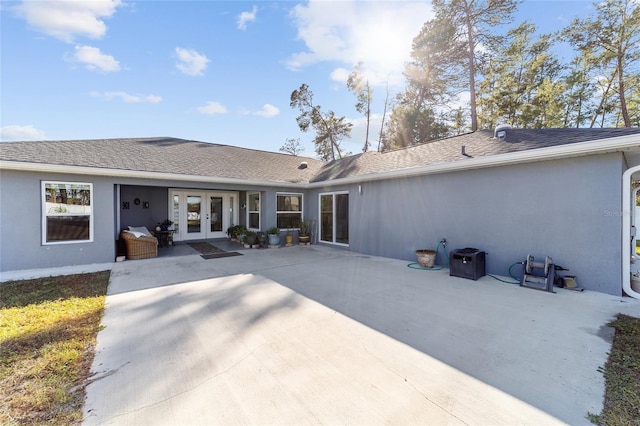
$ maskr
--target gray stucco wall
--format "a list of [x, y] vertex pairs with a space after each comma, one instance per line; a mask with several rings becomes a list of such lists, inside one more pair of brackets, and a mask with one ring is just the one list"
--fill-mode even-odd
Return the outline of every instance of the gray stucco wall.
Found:
[[[136, 186], [122, 185], [120, 192], [121, 196], [120, 211], [120, 220], [121, 228], [124, 229], [128, 226], [145, 226], [149, 229], [154, 229], [157, 223], [162, 222], [168, 218], [168, 189], [163, 187], [141, 186]], [[122, 205], [123, 201], [129, 203], [129, 209], [123, 209]], [[140, 199], [140, 204], [136, 205], [134, 200]], [[146, 209], [144, 203], [149, 203]]]
[[[114, 184], [107, 178], [95, 178], [88, 179], [84, 176], [42, 173], [43, 174], [1, 170], [0, 175], [1, 186], [0, 197], [0, 271], [6, 271], [58, 267], [113, 262], [115, 254], [115, 242], [113, 238], [114, 214], [113, 204], [114, 196]], [[94, 242], [84, 243], [42, 245], [42, 223], [41, 184], [43, 180], [93, 183]]]
[[[620, 153], [433, 175], [423, 177], [363, 183], [360, 196], [355, 185], [350, 188], [350, 251], [416, 261], [415, 249], [435, 249], [439, 240], [446, 237], [448, 250], [473, 247], [487, 252], [487, 272], [507, 276], [509, 266], [531, 254], [538, 260], [550, 255], [556, 264], [571, 269], [567, 274], [576, 275], [578, 284], [584, 288], [621, 296], [621, 217], [610, 213], [620, 211], [621, 201], [621, 178], [625, 164]], [[514, 272], [520, 275], [522, 268], [516, 265]], [[440, 255], [437, 261], [440, 265], [446, 259]]]
[[[13, 271], [114, 262], [116, 252], [116, 243], [120, 230], [130, 225], [135, 226], [143, 225], [151, 228], [168, 217], [168, 188], [177, 188], [228, 191], [238, 191], [240, 207], [245, 203], [247, 191], [259, 191], [262, 195], [261, 229], [265, 230], [276, 223], [276, 192], [293, 192], [307, 194], [302, 190], [291, 188], [277, 188], [196, 182], [175, 182], [168, 180], [157, 180], [102, 177], [65, 174], [26, 172], [2, 170], [0, 174], [0, 271]], [[87, 243], [42, 245], [41, 184], [43, 180], [93, 183], [94, 217], [94, 241]], [[245, 224], [246, 210], [239, 209], [240, 224]], [[122, 209], [122, 201], [129, 201], [129, 210]], [[120, 203], [117, 203], [117, 185], [120, 185]], [[141, 202], [138, 206], [133, 202], [138, 197]], [[143, 202], [149, 202], [149, 208], [143, 208]], [[117, 214], [120, 214], [120, 226], [117, 225]]]
[[[582, 287], [615, 295], [621, 295], [620, 251], [622, 226], [621, 209], [621, 178], [625, 165], [621, 154], [603, 155], [431, 175], [420, 177], [331, 186], [307, 190], [181, 182], [158, 181], [10, 171], [0, 170], [0, 271], [7, 271], [110, 262], [114, 261], [117, 213], [115, 184], [123, 184], [122, 201], [130, 201], [131, 211], [121, 212], [121, 227], [128, 225], [127, 221], [148, 221], [150, 226], [167, 215], [167, 187], [240, 191], [243, 198], [246, 191], [262, 191], [261, 229], [265, 230], [275, 224], [276, 192], [299, 192], [304, 194], [304, 220], [318, 220], [318, 193], [349, 190], [350, 251], [415, 261], [415, 249], [435, 248], [440, 238], [447, 237], [447, 249], [474, 247], [487, 252], [487, 273], [507, 275], [509, 266], [531, 254], [539, 260], [548, 254], [558, 264], [570, 269]], [[41, 245], [41, 180], [88, 182], [94, 183], [94, 242], [56, 245]], [[131, 202], [137, 197], [151, 204], [146, 212]], [[441, 265], [447, 259], [441, 254], [437, 261]], [[242, 224], [246, 212], [240, 210]], [[519, 265], [513, 271], [520, 273]]]

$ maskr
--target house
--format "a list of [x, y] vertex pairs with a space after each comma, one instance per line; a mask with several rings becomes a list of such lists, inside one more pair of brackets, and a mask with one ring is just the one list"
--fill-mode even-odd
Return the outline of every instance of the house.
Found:
[[[260, 231], [276, 225], [284, 231], [302, 219], [311, 222], [315, 243], [328, 244], [362, 253], [415, 261], [415, 249], [434, 248], [445, 237], [448, 249], [474, 247], [486, 252], [487, 273], [507, 275], [510, 265], [532, 255], [539, 259], [550, 255], [555, 263], [569, 269], [583, 288], [610, 294], [640, 297], [630, 286], [633, 227], [632, 179], [640, 170], [640, 128], [591, 129], [550, 129], [530, 130], [501, 127], [493, 131], [479, 131], [386, 153], [368, 152], [325, 163], [315, 159], [174, 138], [147, 138], [0, 143], [0, 272], [5, 278], [27, 270], [109, 263], [114, 261], [120, 230], [131, 225], [152, 227], [168, 218], [177, 224], [174, 241], [225, 238], [227, 228], [238, 223]], [[447, 261], [441, 250], [437, 263]]]

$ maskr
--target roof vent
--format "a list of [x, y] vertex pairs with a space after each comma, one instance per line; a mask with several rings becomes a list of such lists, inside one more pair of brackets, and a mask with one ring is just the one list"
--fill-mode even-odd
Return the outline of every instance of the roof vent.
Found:
[[501, 124], [496, 127], [494, 133], [494, 138], [504, 141], [506, 138], [507, 130], [511, 129], [511, 126], [507, 124]]
[[308, 167], [308, 163], [306, 161], [302, 161], [299, 166], [298, 168], [301, 169], [306, 169]]

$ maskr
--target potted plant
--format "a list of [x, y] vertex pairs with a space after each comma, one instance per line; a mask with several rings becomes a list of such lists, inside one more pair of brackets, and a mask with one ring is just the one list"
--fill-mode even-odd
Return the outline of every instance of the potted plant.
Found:
[[245, 249], [246, 248], [252, 248], [253, 245], [256, 244], [257, 239], [257, 235], [256, 232], [247, 230], [244, 234], [244, 240], [243, 240]]
[[258, 232], [257, 234], [257, 238], [259, 245], [259, 247], [264, 248], [268, 246], [268, 238], [266, 233], [264, 232]]
[[276, 227], [275, 226], [268, 229], [267, 232], [270, 247], [271, 246], [279, 246], [280, 244], [280, 230]]
[[241, 242], [241, 236], [246, 232], [246, 228], [244, 226], [240, 225], [236, 225], [228, 228], [227, 233], [228, 237], [233, 240]]
[[308, 223], [309, 222], [301, 221], [299, 225], [299, 229], [298, 240], [300, 244], [308, 244], [310, 241], [310, 227]]
[[292, 245], [293, 243], [293, 230], [292, 228], [288, 228], [285, 237], [285, 245], [288, 247]]

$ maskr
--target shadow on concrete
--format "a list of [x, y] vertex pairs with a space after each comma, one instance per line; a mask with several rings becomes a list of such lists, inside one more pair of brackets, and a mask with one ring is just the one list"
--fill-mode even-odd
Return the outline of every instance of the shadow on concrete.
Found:
[[[296, 310], [306, 297], [370, 328], [386, 335], [570, 424], [587, 424], [587, 412], [600, 412], [604, 390], [602, 375], [598, 369], [604, 364], [611, 343], [601, 329], [620, 311], [631, 311], [640, 316], [640, 305], [629, 300], [592, 292], [579, 293], [560, 290], [555, 294], [508, 285], [487, 277], [474, 281], [448, 276], [448, 270], [426, 271], [408, 268], [405, 261], [370, 256], [324, 247], [311, 246], [269, 250], [246, 250], [243, 256], [208, 261], [195, 256], [148, 260], [113, 271], [105, 330], [101, 332], [100, 346], [108, 347], [109, 359], [99, 359], [103, 364], [97, 374], [106, 374], [136, 359], [135, 369], [224, 372], [263, 344], [265, 334], [276, 341], [283, 336], [270, 333], [285, 312], [292, 328], [309, 325], [296, 323]], [[144, 399], [143, 389], [164, 386], [174, 394], [199, 386], [198, 378], [187, 374], [147, 375], [137, 372], [135, 386], [142, 393], [136, 407], [155, 403]], [[153, 359], [135, 357], [136, 351], [148, 351], [150, 347], [173, 349], [154, 354]], [[240, 337], [252, 343], [238, 352], [226, 353]], [[115, 395], [114, 407], [125, 407], [132, 403]], [[184, 382], [184, 377], [191, 377], [189, 384]]]

